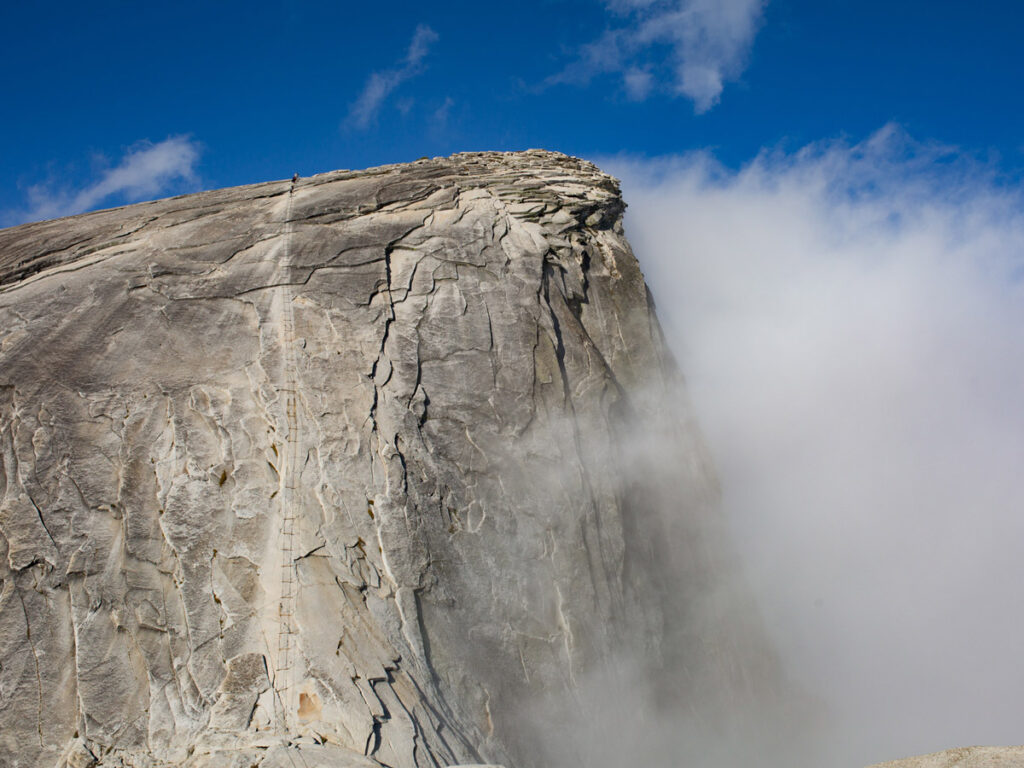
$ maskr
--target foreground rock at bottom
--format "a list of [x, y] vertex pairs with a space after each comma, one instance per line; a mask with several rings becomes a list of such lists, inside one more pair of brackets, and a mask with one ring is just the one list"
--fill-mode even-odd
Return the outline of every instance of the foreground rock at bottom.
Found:
[[[375, 768], [379, 765], [376, 761], [336, 745], [311, 743], [308, 739], [299, 741], [248, 747], [202, 750], [194, 753], [186, 762], [181, 764], [182, 768], [297, 768]], [[77, 739], [67, 748], [62, 762], [70, 768], [98, 768], [108, 762], [111, 756], [96, 755], [83, 740]], [[459, 764], [449, 768], [505, 768], [500, 765], [486, 764]], [[132, 765], [130, 758], [128, 763], [121, 762], [120, 756], [114, 755], [114, 760], [120, 765]]]
[[1015, 747], [977, 747], [959, 748], [906, 759], [881, 763], [869, 768], [1024, 768], [1024, 745]]

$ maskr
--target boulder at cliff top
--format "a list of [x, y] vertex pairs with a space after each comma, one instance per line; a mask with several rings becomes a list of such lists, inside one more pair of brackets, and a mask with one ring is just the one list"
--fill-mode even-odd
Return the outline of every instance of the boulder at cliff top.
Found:
[[[683, 533], [703, 530], [713, 488], [698, 441], [677, 401], [671, 419], [659, 409], [679, 397], [640, 270], [621, 232], [622, 203], [616, 182], [587, 163], [550, 152], [472, 154], [209, 192], [0, 231], [0, 764], [8, 766], [101, 765], [287, 765], [298, 750], [310, 765], [420, 767], [496, 762], [526, 766], [540, 760], [523, 710], [570, 692], [623, 649], [655, 669], [673, 632], [670, 604], [710, 587], [714, 550], [691, 535], [689, 552], [673, 564], [664, 546], [668, 525]], [[674, 522], [658, 514], [659, 493], [643, 480], [653, 463], [636, 451], [638, 426], [656, 423], [671, 440], [657, 451], [672, 458]], [[706, 633], [685, 644], [690, 684], [712, 656], [733, 677], [742, 677], [725, 646]]]

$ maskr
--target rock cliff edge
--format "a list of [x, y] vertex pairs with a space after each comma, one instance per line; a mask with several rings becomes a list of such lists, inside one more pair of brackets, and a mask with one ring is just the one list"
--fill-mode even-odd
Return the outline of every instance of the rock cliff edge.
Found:
[[[674, 629], [672, 603], [706, 587], [716, 554], [695, 536], [685, 557], [665, 551], [668, 529], [701, 530], [715, 490], [659, 334], [644, 280], [623, 234], [618, 183], [588, 163], [550, 152], [478, 153], [208, 192], [0, 231], [0, 762], [9, 766], [387, 766], [407, 768], [488, 762], [527, 766], [540, 760], [525, 712], [572, 692], [623, 649], [657, 670]], [[658, 456], [671, 458], [673, 520], [657, 512], [664, 495], [644, 480], [653, 463], [638, 447], [662, 430]], [[685, 645], [696, 670], [729, 656], [705, 634]]]

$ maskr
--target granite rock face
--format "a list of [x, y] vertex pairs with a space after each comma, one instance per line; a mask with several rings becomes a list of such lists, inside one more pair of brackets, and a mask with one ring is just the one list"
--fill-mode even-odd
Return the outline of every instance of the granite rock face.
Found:
[[623, 235], [618, 184], [587, 163], [548, 152], [483, 153], [215, 191], [0, 231], [0, 766], [289, 766], [294, 764], [407, 768], [487, 763], [538, 764], [523, 708], [576, 690], [580, 680], [625, 648], [656, 667], [663, 655], [680, 574], [709, 574], [713, 559], [699, 543], [681, 565], [663, 550], [666, 524], [633, 447], [653, 419], [674, 443], [672, 502], [684, 510], [678, 529], [698, 527], [715, 490], [683, 406], [667, 421], [661, 408], [678, 392], [640, 270]]
[[1024, 747], [971, 747], [948, 750], [923, 756], [882, 763], [870, 768], [1024, 768]]

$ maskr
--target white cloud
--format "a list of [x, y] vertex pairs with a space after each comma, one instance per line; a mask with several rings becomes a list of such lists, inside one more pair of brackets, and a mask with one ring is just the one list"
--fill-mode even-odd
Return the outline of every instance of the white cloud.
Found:
[[[547, 83], [587, 83], [598, 74], [621, 73], [628, 97], [635, 99], [644, 99], [655, 83], [648, 66], [657, 63], [659, 71], [667, 69], [666, 76], [674, 93], [691, 99], [698, 113], [706, 112], [718, 103], [725, 83], [741, 74], [760, 23], [766, 0], [606, 0], [605, 5], [614, 13], [622, 17], [624, 23], [608, 30], [599, 39], [581, 47], [577, 60], [549, 79]], [[657, 60], [666, 47], [669, 53], [667, 62]], [[638, 78], [638, 73], [647, 73], [647, 78]]]
[[649, 161], [605, 160], [603, 166], [623, 177], [628, 209], [627, 230], [647, 275], [721, 473], [725, 503], [768, 624], [790, 672], [828, 704], [836, 730], [827, 738], [836, 765], [858, 765], [960, 745], [1019, 743], [1019, 692], [1024, 686], [1018, 646], [1024, 627], [1018, 608], [1024, 600], [1024, 309], [1024, 193], [947, 147], [919, 144], [889, 126], [865, 142], [816, 144], [792, 154], [766, 152], [739, 171], [726, 170], [704, 153]]
[[194, 184], [197, 180], [195, 169], [200, 153], [200, 145], [188, 136], [175, 136], [154, 144], [148, 141], [139, 142], [128, 150], [117, 164], [102, 171], [96, 180], [79, 189], [47, 183], [34, 184], [27, 189], [28, 205], [26, 210], [7, 212], [4, 217], [9, 224], [40, 220], [76, 214], [96, 208], [105, 203], [117, 202], [125, 203], [154, 198], [167, 193], [178, 183]]
[[360, 129], [365, 129], [373, 122], [384, 102], [393, 91], [403, 83], [421, 72], [423, 68], [422, 63], [429, 51], [431, 45], [439, 39], [437, 34], [428, 26], [421, 24], [416, 29], [405, 57], [396, 67], [386, 70], [375, 72], [370, 75], [362, 92], [350, 108], [347, 120], [348, 124]]
[[434, 111], [432, 116], [433, 122], [433, 128], [437, 130], [442, 130], [446, 129], [451, 115], [451, 111], [455, 104], [455, 100], [448, 95], [438, 108]]
[[623, 84], [628, 97], [632, 100], [637, 101], [642, 101], [646, 99], [652, 89], [653, 83], [653, 76], [649, 71], [633, 67], [623, 73]]

